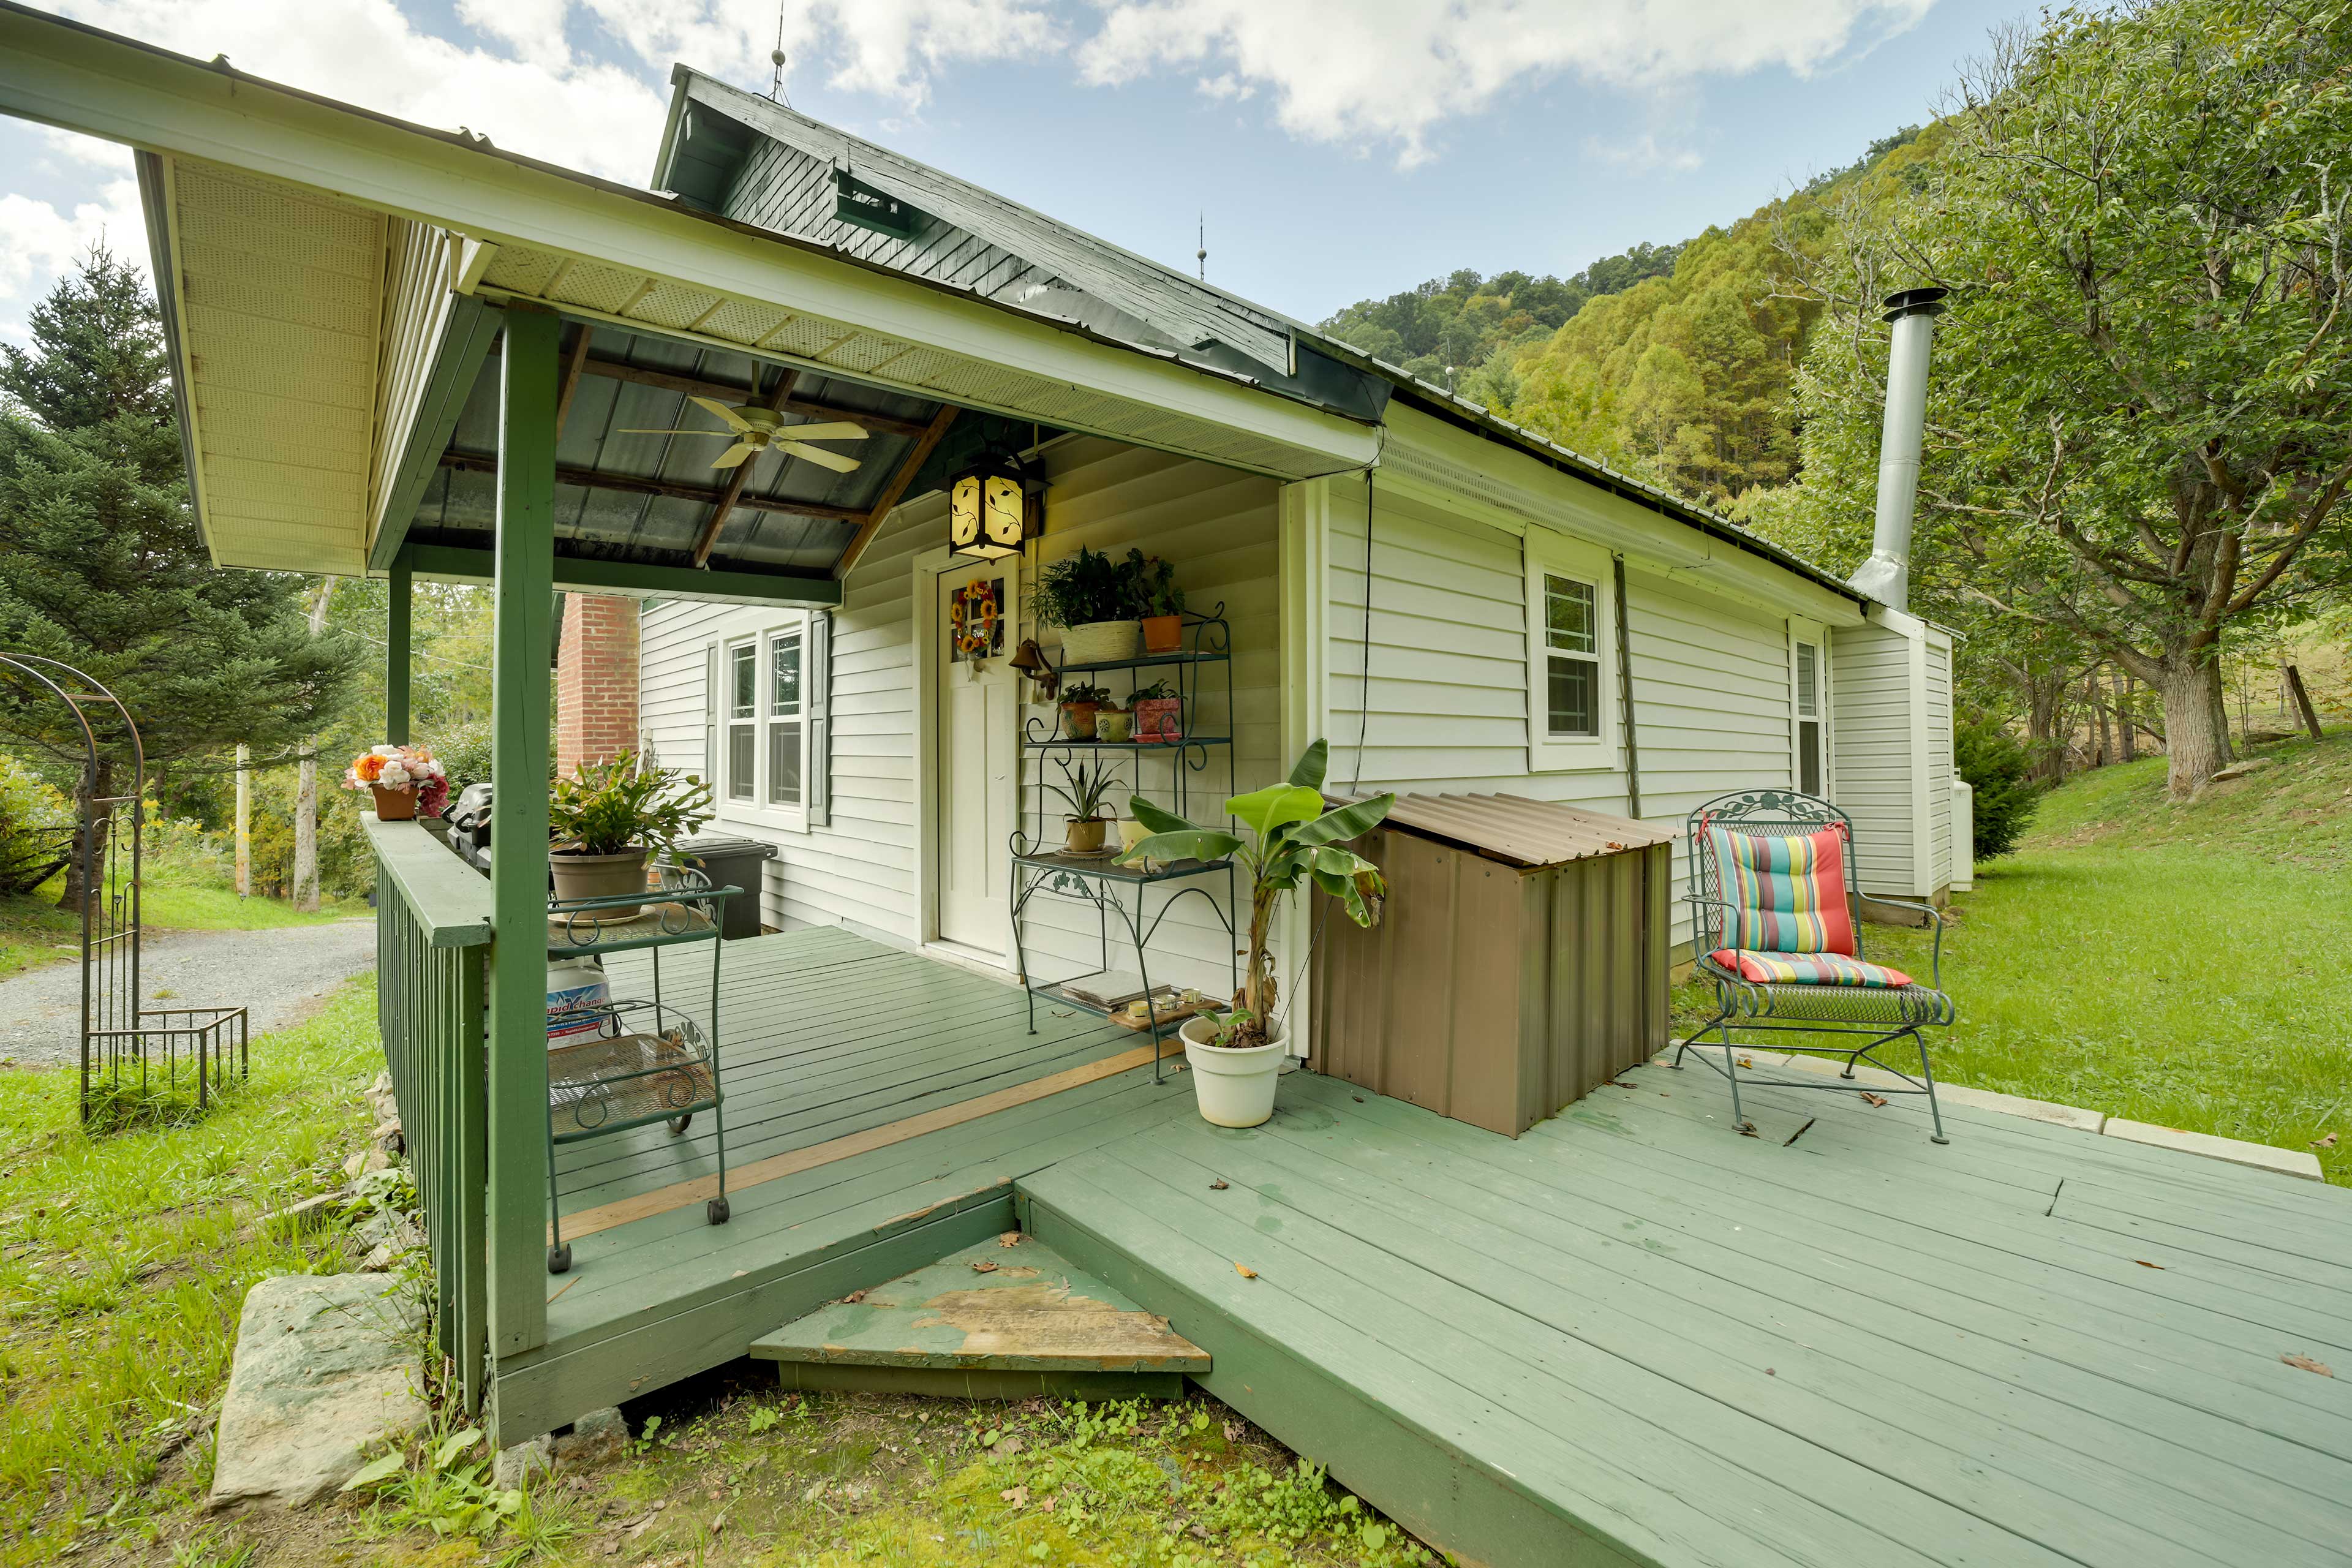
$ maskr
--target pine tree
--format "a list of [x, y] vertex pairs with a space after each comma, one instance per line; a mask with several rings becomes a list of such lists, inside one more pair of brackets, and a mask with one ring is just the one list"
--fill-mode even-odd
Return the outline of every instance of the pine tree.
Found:
[[[300, 608], [302, 578], [215, 568], [191, 505], [159, 312], [141, 277], [99, 247], [33, 312], [30, 348], [0, 347], [0, 649], [43, 655], [79, 668], [120, 695], [138, 725], [149, 770], [248, 742], [258, 755], [288, 751], [333, 713], [350, 687], [362, 650], [355, 638], [310, 637]], [[0, 732], [69, 787], [79, 787], [83, 742], [72, 717], [53, 697], [0, 684]], [[100, 793], [112, 794], [128, 753], [116, 749], [104, 757]]]

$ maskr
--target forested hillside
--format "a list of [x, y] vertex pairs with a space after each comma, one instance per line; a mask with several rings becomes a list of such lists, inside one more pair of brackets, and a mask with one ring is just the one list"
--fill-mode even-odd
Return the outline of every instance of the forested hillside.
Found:
[[1790, 480], [1797, 459], [1790, 382], [1817, 310], [1782, 287], [1790, 264], [1775, 243], [1818, 243], [1825, 205], [1852, 195], [1871, 205], [1916, 180], [1919, 163], [1932, 155], [1938, 135], [1909, 127], [1874, 144], [1859, 161], [1737, 221], [1679, 244], [1643, 244], [1562, 279], [1514, 271], [1486, 278], [1467, 268], [1382, 300], [1360, 300], [1321, 323], [1338, 338], [1488, 405], [1564, 443], [1719, 507], [1733, 507], [1745, 491]]

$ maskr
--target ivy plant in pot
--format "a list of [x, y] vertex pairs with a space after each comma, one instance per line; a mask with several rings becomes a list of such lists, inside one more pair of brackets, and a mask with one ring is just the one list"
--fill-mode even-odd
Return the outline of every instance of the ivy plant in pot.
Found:
[[1062, 659], [1066, 666], [1107, 663], [1134, 658], [1140, 621], [1133, 572], [1124, 563], [1083, 546], [1074, 553], [1045, 563], [1035, 575], [1030, 595], [1032, 612], [1040, 623], [1063, 628]]
[[1175, 581], [1174, 566], [1161, 558], [1143, 556], [1139, 550], [1129, 550], [1128, 560], [1141, 624], [1144, 650], [1148, 656], [1179, 653], [1182, 648], [1184, 593]]
[[1064, 784], [1046, 783], [1045, 787], [1064, 801], [1070, 809], [1066, 830], [1066, 852], [1076, 855], [1097, 855], [1103, 850], [1109, 819], [1101, 809], [1112, 783], [1108, 763], [1091, 764], [1082, 759], [1074, 766], [1068, 762], [1056, 761], [1064, 777]]
[[[634, 752], [625, 752], [604, 763], [582, 763], [572, 777], [556, 782], [550, 802], [551, 862], [555, 898], [561, 900], [622, 897], [646, 891], [646, 862], [655, 850], [671, 850], [713, 818], [711, 785], [682, 771], [650, 765]], [[643, 907], [622, 904], [594, 911], [599, 920], [626, 920], [640, 912]]]
[[1286, 783], [1227, 799], [1223, 807], [1244, 833], [1196, 826], [1138, 796], [1129, 810], [1153, 832], [1122, 854], [1122, 862], [1234, 859], [1244, 872], [1250, 892], [1244, 978], [1231, 1012], [1188, 1018], [1181, 1030], [1202, 1117], [1215, 1124], [1233, 1127], [1258, 1126], [1272, 1115], [1276, 1078], [1288, 1046], [1269, 940], [1281, 900], [1309, 879], [1360, 926], [1370, 926], [1379, 919], [1386, 887], [1377, 867], [1345, 846], [1384, 820], [1394, 801], [1390, 794], [1328, 810], [1321, 791], [1328, 757], [1327, 742], [1318, 739], [1303, 753]]
[[1097, 738], [1097, 720], [1102, 705], [1111, 700], [1111, 694], [1105, 687], [1080, 682], [1066, 689], [1058, 700], [1063, 712], [1065, 738], [1090, 742]]

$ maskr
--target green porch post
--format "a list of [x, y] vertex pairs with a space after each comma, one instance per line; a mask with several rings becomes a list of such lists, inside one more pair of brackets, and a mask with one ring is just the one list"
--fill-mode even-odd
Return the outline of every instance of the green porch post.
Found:
[[511, 308], [506, 314], [502, 359], [495, 550], [492, 773], [498, 791], [491, 856], [493, 928], [488, 1030], [490, 1309], [494, 1353], [511, 1354], [545, 1342], [547, 1181], [545, 970], [549, 803], [547, 789], [553, 552], [554, 415], [558, 394], [559, 318], [547, 312]]
[[389, 571], [386, 656], [386, 741], [394, 744], [406, 744], [410, 738], [412, 604], [412, 570], [405, 552], [396, 557]]

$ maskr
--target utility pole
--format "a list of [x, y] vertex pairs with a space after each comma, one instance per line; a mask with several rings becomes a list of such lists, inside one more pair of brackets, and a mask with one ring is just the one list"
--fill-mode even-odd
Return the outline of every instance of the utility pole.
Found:
[[249, 897], [251, 889], [251, 855], [250, 834], [251, 789], [249, 747], [241, 742], [236, 748], [235, 858], [235, 887], [240, 900]]

